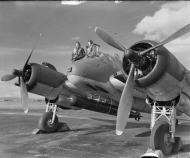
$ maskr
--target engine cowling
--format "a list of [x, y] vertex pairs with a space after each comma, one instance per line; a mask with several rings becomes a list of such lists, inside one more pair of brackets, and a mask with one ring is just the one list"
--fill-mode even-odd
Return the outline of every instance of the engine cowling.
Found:
[[50, 63], [46, 62], [42, 62], [42, 66], [43, 65], [50, 68], [55, 71], [57, 71], [55, 67], [55, 66]]
[[[180, 83], [184, 78], [184, 77], [186, 70], [184, 66], [176, 59], [174, 55], [169, 52], [165, 47], [161, 46], [141, 57], [143, 59], [138, 63], [140, 64], [135, 64], [136, 70], [137, 70], [135, 76], [135, 82], [136, 86], [142, 87], [147, 89], [147, 90], [149, 97], [153, 98], [159, 101], [167, 101], [175, 98], [179, 95], [181, 90]], [[137, 43], [136, 43], [129, 48], [134, 51], [137, 53], [149, 48], [157, 44], [156, 42], [152, 41], [142, 41]], [[128, 56], [124, 56], [123, 61], [123, 68], [124, 70], [128, 75], [130, 67], [130, 63], [128, 59]]]
[[38, 94], [44, 96], [48, 98], [50, 98], [50, 96], [51, 94], [55, 95], [53, 96], [51, 96], [51, 99], [56, 99], [53, 97], [57, 97], [56, 94], [57, 90], [58, 92], [58, 87], [66, 80], [66, 76], [65, 75], [50, 68], [44, 65], [42, 65], [35, 63], [31, 63], [27, 65], [23, 72], [23, 79], [27, 86], [27, 90], [32, 93]]

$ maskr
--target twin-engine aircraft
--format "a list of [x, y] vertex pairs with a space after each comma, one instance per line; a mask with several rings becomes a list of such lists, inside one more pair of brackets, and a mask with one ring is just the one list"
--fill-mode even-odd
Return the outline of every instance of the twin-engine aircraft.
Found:
[[116, 57], [100, 52], [98, 56], [92, 58], [86, 57], [73, 63], [68, 69], [67, 74], [59, 73], [54, 66], [45, 62], [41, 64], [33, 63], [29, 63], [33, 50], [31, 52], [24, 65], [22, 70], [14, 69], [11, 74], [4, 75], [1, 79], [3, 81], [8, 81], [18, 76], [18, 83], [15, 84], [21, 87], [21, 98], [26, 114], [28, 111], [28, 104], [27, 102], [28, 92], [44, 96], [47, 104], [46, 111], [42, 116], [39, 122], [39, 129], [48, 132], [55, 132], [58, 127], [58, 118], [56, 114], [58, 108], [65, 109], [71, 108], [74, 109], [86, 109], [113, 115], [117, 115], [116, 130], [116, 135], [122, 135], [130, 115], [136, 118], [140, 117], [140, 112], [151, 113], [151, 125], [150, 148], [161, 150], [164, 154], [168, 154], [179, 149], [180, 139], [175, 137], [176, 115], [180, 115], [184, 113], [190, 117], [190, 73], [163, 45], [172, 41], [190, 31], [190, 23], [173, 34], [165, 40], [159, 43], [148, 40], [144, 40], [136, 43], [127, 49], [119, 42], [113, 38], [101, 28], [97, 27], [95, 29], [96, 34], [105, 42], [115, 48], [123, 52], [123, 60], [121, 61]]

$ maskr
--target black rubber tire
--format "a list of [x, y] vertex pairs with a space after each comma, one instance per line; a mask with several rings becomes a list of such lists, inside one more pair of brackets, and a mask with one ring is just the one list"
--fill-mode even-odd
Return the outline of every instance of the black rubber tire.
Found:
[[50, 133], [54, 132], [58, 129], [58, 125], [59, 121], [58, 122], [58, 118], [55, 114], [55, 119], [53, 124], [50, 123], [50, 122], [52, 118], [53, 112], [51, 111], [47, 112], [45, 112], [41, 117], [38, 123], [38, 128], [44, 132]]
[[173, 147], [173, 143], [167, 143], [169, 144], [165, 143], [165, 141], [164, 140], [167, 134], [168, 136], [169, 132], [169, 125], [167, 124], [161, 124], [157, 129], [155, 133], [154, 139], [154, 143], [155, 149], [162, 150], [162, 152], [166, 155], [170, 154], [172, 151]]

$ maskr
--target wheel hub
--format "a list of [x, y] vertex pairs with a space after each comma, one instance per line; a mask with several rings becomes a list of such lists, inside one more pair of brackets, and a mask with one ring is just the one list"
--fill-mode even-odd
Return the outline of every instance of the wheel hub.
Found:
[[47, 123], [49, 127], [53, 127], [52, 119], [49, 119], [47, 122]]

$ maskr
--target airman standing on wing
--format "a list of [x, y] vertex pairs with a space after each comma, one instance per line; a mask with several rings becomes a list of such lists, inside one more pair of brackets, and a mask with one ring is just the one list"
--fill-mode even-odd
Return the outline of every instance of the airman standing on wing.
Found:
[[72, 60], [73, 62], [81, 59], [85, 57], [85, 52], [83, 48], [82, 48], [80, 43], [78, 40], [75, 44], [75, 48], [73, 50], [72, 56]]
[[86, 47], [86, 56], [89, 57], [96, 57], [94, 56], [98, 57], [100, 55], [99, 51], [100, 45], [96, 44], [91, 40], [90, 41], [89, 39], [88, 44]]

